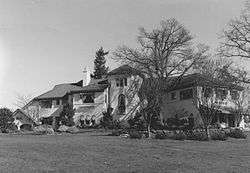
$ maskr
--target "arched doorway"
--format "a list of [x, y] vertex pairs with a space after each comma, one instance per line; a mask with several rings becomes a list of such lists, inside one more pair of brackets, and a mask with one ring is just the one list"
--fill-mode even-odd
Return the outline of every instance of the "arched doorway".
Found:
[[126, 110], [126, 106], [125, 95], [121, 94], [118, 96], [118, 108], [119, 114], [124, 114]]

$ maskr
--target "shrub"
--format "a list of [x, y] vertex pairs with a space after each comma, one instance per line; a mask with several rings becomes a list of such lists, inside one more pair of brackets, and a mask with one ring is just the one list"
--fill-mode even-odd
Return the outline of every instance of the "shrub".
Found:
[[234, 129], [231, 129], [230, 132], [227, 132], [227, 136], [234, 138], [243, 139], [244, 139], [248, 136], [240, 129], [236, 129], [238, 128]]
[[61, 125], [72, 126], [74, 125], [73, 116], [74, 116], [74, 112], [73, 105], [66, 103], [68, 104], [64, 104], [63, 106], [62, 113], [61, 111], [59, 118], [58, 116], [58, 121], [59, 121]]
[[138, 131], [133, 130], [129, 132], [129, 135], [131, 139], [141, 139], [142, 138], [142, 134]]
[[146, 129], [146, 124], [142, 117], [142, 115], [138, 112], [136, 112], [136, 115], [132, 118], [127, 121], [131, 130], [132, 129], [142, 130]]
[[111, 134], [107, 135], [110, 136], [120, 136], [121, 135], [121, 131], [116, 129], [117, 130], [112, 130]]
[[198, 130], [189, 130], [191, 131], [187, 131], [185, 132], [186, 136], [186, 139], [191, 140], [205, 141], [208, 140], [206, 133], [206, 132]]
[[34, 127], [34, 133], [37, 134], [54, 134], [54, 131], [51, 125], [42, 125]]
[[107, 112], [103, 112], [103, 116], [100, 122], [100, 124], [103, 128], [108, 129], [114, 128], [113, 127], [113, 118], [111, 114], [113, 110], [113, 108], [109, 107], [107, 110]]
[[33, 129], [32, 130], [32, 125], [30, 124], [22, 124], [20, 127], [21, 130], [24, 131], [32, 131]]
[[11, 125], [14, 120], [12, 116], [12, 114], [13, 114], [11, 110], [7, 108], [0, 108], [0, 128], [1, 132], [6, 133], [7, 133], [7, 131]]
[[183, 131], [179, 131], [179, 132], [174, 133], [174, 135], [170, 137], [171, 139], [178, 140], [184, 140], [188, 137], [186, 135]]
[[156, 139], [166, 139], [169, 137], [163, 132], [165, 131], [156, 131], [155, 138]]
[[79, 131], [79, 129], [75, 126], [70, 126], [72, 127], [68, 127], [68, 130], [67, 128], [66, 132], [71, 133], [78, 133]]
[[224, 133], [226, 132], [218, 129], [215, 129], [210, 131], [211, 139], [214, 140], [219, 140], [224, 141], [228, 139], [228, 137], [226, 133]]

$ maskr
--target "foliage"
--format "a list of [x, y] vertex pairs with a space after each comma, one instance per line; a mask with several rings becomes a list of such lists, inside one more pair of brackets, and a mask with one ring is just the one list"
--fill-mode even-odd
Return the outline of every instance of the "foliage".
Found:
[[237, 129], [230, 129], [230, 131], [226, 133], [227, 135], [228, 136], [234, 138], [239, 138], [244, 139], [248, 136], [240, 129], [236, 128]]
[[7, 129], [11, 127], [11, 123], [12, 124], [14, 120], [12, 116], [12, 114], [13, 114], [11, 110], [7, 108], [0, 108], [0, 128], [2, 132], [6, 132]]
[[177, 140], [185, 140], [187, 138], [186, 134], [182, 131], [176, 131], [173, 136], [169, 137], [172, 139]]
[[141, 139], [142, 137], [142, 133], [138, 132], [140, 131], [135, 130], [131, 130], [130, 132], [129, 130], [129, 135], [131, 139]]
[[63, 109], [61, 113], [60, 112], [60, 117], [58, 119], [60, 125], [63, 125], [70, 126], [74, 125], [73, 116], [74, 116], [74, 112], [73, 105], [72, 105], [68, 103], [67, 103], [63, 105]]
[[108, 135], [111, 136], [120, 136], [122, 134], [127, 134], [128, 132], [128, 130], [124, 129], [115, 129], [113, 130], [112, 130], [111, 134]]
[[[156, 139], [166, 139], [183, 140], [190, 140], [203, 141], [207, 141], [208, 139], [206, 132], [207, 131], [201, 130], [196, 129], [196, 130], [178, 131], [163, 131], [165, 130], [160, 131], [156, 131], [155, 138]], [[212, 131], [211, 129], [211, 139], [214, 140], [221, 140], [223, 141], [228, 139], [228, 137], [226, 133], [222, 130], [217, 129], [213, 129]]]
[[136, 112], [135, 116], [132, 118], [128, 120], [128, 121], [130, 128], [131, 129], [144, 130], [146, 129], [146, 125], [144, 120], [143, 119], [142, 115], [138, 112]]
[[185, 133], [187, 137], [188, 140], [193, 140], [204, 141], [208, 140], [208, 138], [206, 132], [201, 130], [188, 130], [190, 131], [186, 131]]
[[218, 129], [214, 129], [212, 130], [211, 131], [211, 139], [214, 140], [219, 140], [224, 141], [228, 139], [228, 136], [225, 132], [225, 131]]
[[90, 77], [97, 79], [101, 79], [103, 75], [106, 75], [108, 71], [108, 67], [105, 66], [106, 62], [105, 57], [109, 52], [105, 52], [102, 47], [96, 52], [95, 60], [94, 61], [94, 73], [90, 75], [92, 76]]
[[156, 131], [155, 135], [155, 139], [166, 139], [170, 137], [163, 131]]
[[32, 125], [30, 124], [23, 124], [20, 126], [20, 130], [23, 131], [32, 131], [33, 129], [32, 130]]
[[40, 135], [47, 134], [54, 134], [54, 131], [51, 125], [47, 125], [45, 124], [43, 125], [42, 125], [34, 127], [33, 131], [34, 129], [34, 134]]
[[103, 116], [100, 122], [100, 125], [105, 128], [108, 129], [112, 128], [113, 126], [113, 118], [111, 114], [113, 110], [113, 108], [109, 107], [106, 112], [103, 112]]

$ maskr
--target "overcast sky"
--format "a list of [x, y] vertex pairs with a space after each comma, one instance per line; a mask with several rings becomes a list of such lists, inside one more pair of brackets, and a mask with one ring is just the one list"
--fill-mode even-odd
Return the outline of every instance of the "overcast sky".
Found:
[[[50, 89], [56, 84], [79, 81], [82, 77], [82, 71], [83, 67], [87, 66], [92, 70], [95, 51], [101, 46], [111, 52], [118, 46], [122, 44], [133, 46], [136, 44], [136, 36], [138, 32], [138, 27], [151, 28], [158, 25], [161, 20], [174, 17], [186, 26], [196, 38], [197, 41], [207, 44], [213, 49], [219, 44], [218, 35], [230, 19], [239, 15], [244, 5], [244, 0], [94, 0], [0, 0], [0, 106], [7, 106], [14, 109], [13, 105], [17, 94], [37, 96]], [[118, 65], [108, 59], [108, 63], [112, 68]]]

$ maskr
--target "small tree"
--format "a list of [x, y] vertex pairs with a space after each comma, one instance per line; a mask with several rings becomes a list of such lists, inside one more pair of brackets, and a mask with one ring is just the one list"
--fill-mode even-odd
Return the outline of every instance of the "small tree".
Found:
[[106, 67], [106, 61], [105, 56], [110, 52], [105, 52], [103, 48], [101, 47], [96, 53], [95, 59], [94, 62], [94, 73], [92, 74], [91, 75], [92, 78], [98, 79], [102, 78], [102, 76], [107, 74], [108, 70], [108, 67]]
[[0, 108], [0, 127], [2, 132], [6, 132], [7, 129], [10, 128], [14, 120], [12, 116], [13, 114], [11, 110], [7, 108]]
[[113, 124], [113, 118], [111, 114], [113, 110], [113, 108], [109, 107], [108, 107], [106, 112], [103, 112], [103, 116], [100, 122], [100, 125], [106, 129], [108, 128], [112, 128]]
[[219, 106], [215, 103], [215, 99], [212, 97], [204, 97], [204, 96], [202, 93], [200, 96], [196, 97], [196, 101], [198, 102], [193, 103], [196, 105], [203, 123], [204, 129], [205, 129], [208, 140], [212, 139], [209, 131], [209, 126], [211, 125], [212, 121], [213, 118], [216, 117], [219, 112]]
[[236, 96], [235, 94], [234, 99], [232, 99], [232, 94], [231, 96], [231, 100], [234, 104], [234, 106], [231, 110], [231, 111], [234, 115], [235, 119], [235, 127], [238, 127], [241, 121], [245, 114], [247, 114], [247, 103], [248, 105], [247, 100], [247, 94], [246, 92], [248, 91], [242, 91], [242, 93], [240, 94], [237, 92], [235, 92]]
[[72, 105], [68, 103], [67, 103], [63, 105], [63, 109], [61, 113], [60, 112], [59, 123], [63, 125], [70, 126], [74, 125], [73, 116], [74, 116], [74, 112], [73, 105]]

